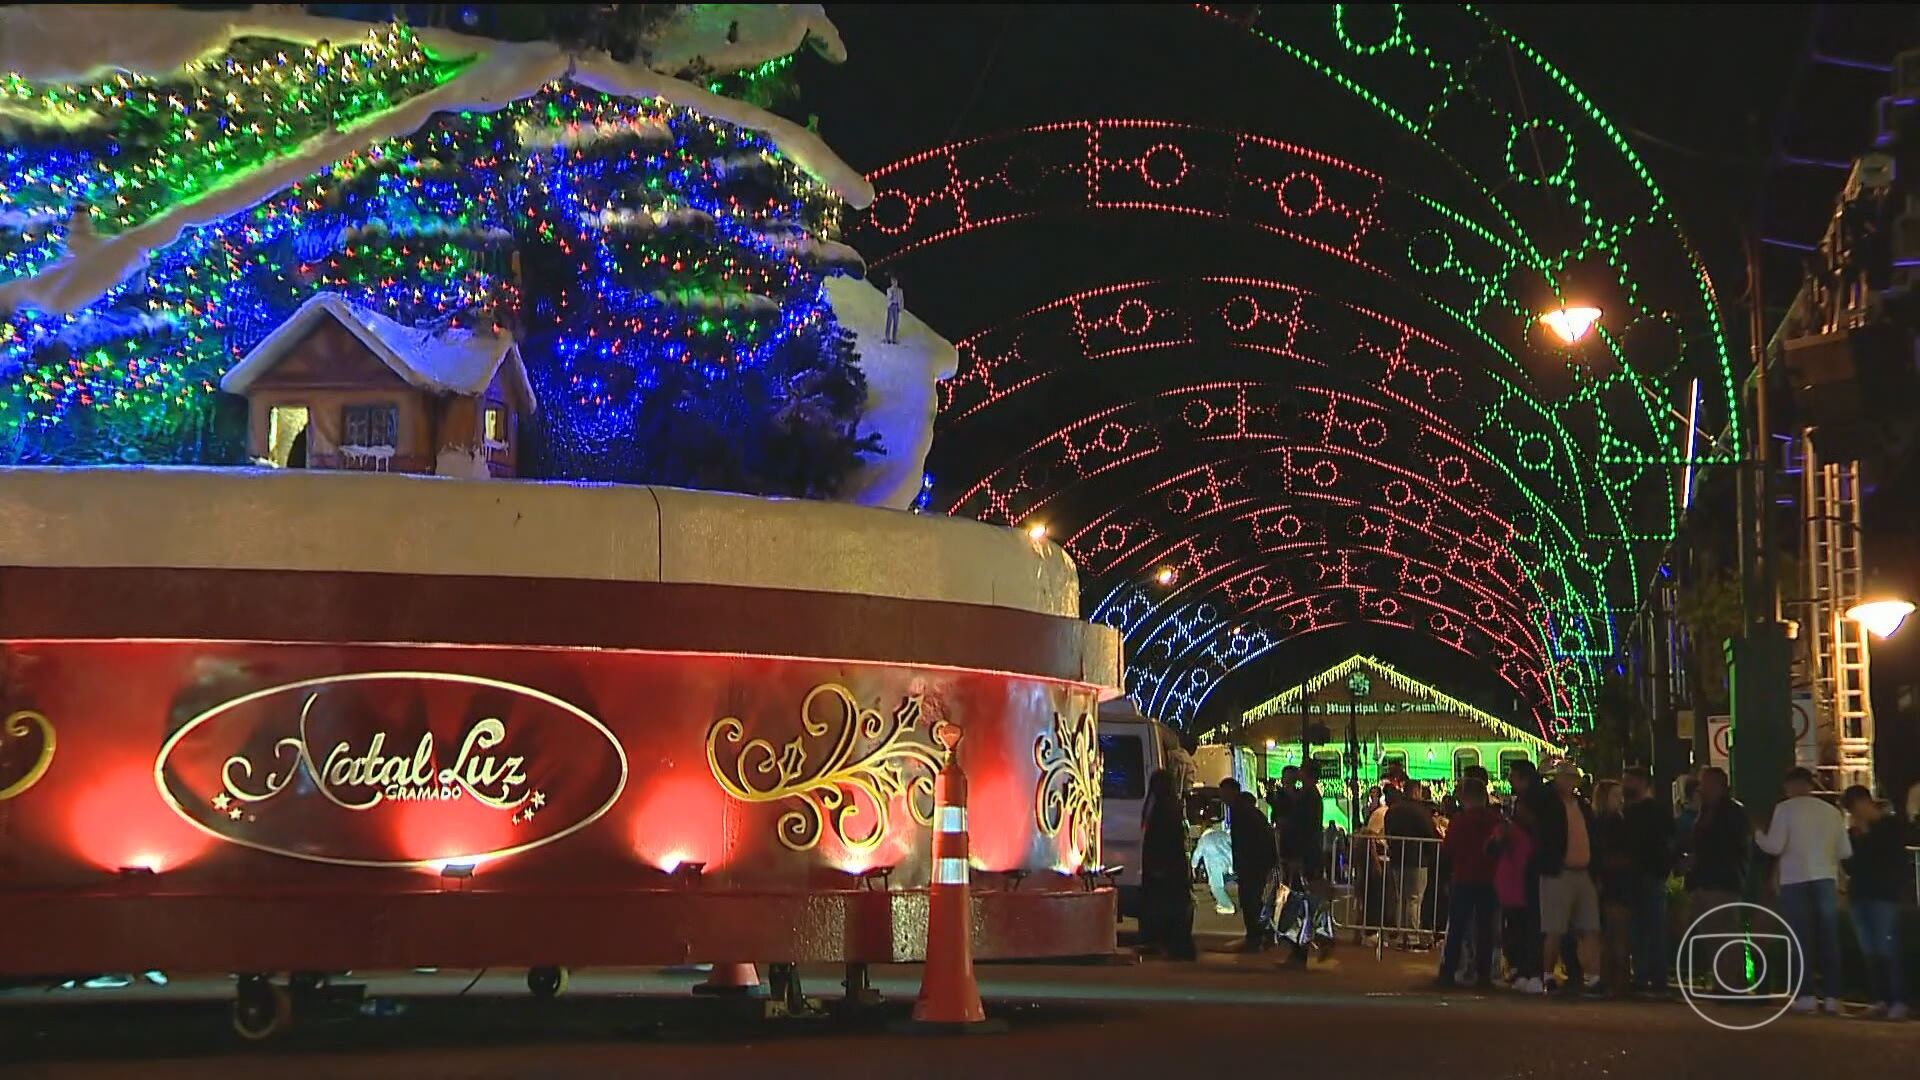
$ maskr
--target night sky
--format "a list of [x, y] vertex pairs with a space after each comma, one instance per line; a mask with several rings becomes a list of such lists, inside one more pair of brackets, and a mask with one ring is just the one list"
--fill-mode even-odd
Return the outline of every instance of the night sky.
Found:
[[[1462, 196], [1442, 163], [1329, 82], [1230, 25], [1179, 5], [828, 5], [851, 54], [847, 64], [802, 63], [803, 112], [818, 114], [820, 131], [840, 155], [865, 172], [948, 142], [1057, 121], [1116, 117], [1166, 119], [1254, 133], [1333, 153], [1439, 197]], [[1871, 104], [1885, 89], [1885, 74], [1802, 63], [1809, 50], [1883, 61], [1916, 29], [1911, 8], [1791, 5], [1513, 5], [1486, 9], [1574, 80], [1633, 142], [1713, 273], [1739, 356], [1744, 356], [1742, 229], [1758, 219], [1765, 234], [1806, 244], [1817, 240], [1844, 174], [1830, 169], [1781, 166], [1780, 156], [1849, 160], [1871, 136]], [[1114, 282], [1191, 274], [1241, 274], [1290, 280], [1420, 324], [1405, 292], [1363, 275], [1348, 275], [1292, 245], [1219, 224], [1144, 216], [986, 230], [935, 246], [894, 265], [906, 278], [909, 307], [952, 340], [982, 330], [1069, 293]], [[1375, 649], [1491, 706], [1501, 705], [1499, 689], [1460, 670], [1459, 658], [1396, 634], [1388, 649], [1361, 630], [1290, 644], [1215, 698], [1223, 708], [1294, 680], [1353, 651]], [[935, 467], [979, 476], [1087, 406], [1042, 401], [1012, 420], [1003, 438], [936, 445]], [[1769, 308], [1782, 312], [1798, 284], [1798, 255], [1775, 248], [1766, 259]]]

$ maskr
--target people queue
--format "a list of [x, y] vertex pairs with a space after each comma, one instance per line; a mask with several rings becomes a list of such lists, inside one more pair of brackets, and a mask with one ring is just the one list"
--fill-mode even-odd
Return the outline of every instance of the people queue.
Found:
[[[1903, 889], [1913, 872], [1905, 822], [1863, 787], [1849, 787], [1834, 805], [1818, 795], [1813, 773], [1798, 767], [1784, 777], [1783, 796], [1763, 820], [1731, 795], [1726, 770], [1709, 766], [1686, 780], [1678, 806], [1661, 796], [1648, 769], [1634, 767], [1583, 792], [1578, 766], [1562, 760], [1542, 774], [1530, 761], [1510, 765], [1506, 797], [1497, 797], [1486, 769], [1471, 766], [1437, 803], [1431, 787], [1394, 772], [1366, 792], [1350, 866], [1336, 829], [1323, 823], [1323, 798], [1311, 774], [1290, 765], [1266, 795], [1269, 809], [1232, 779], [1221, 782], [1227, 821], [1203, 833], [1190, 852], [1184, 842], [1184, 811], [1167, 777], [1150, 788], [1145, 879], [1167, 899], [1177, 891], [1188, 899], [1184, 928], [1166, 951], [1191, 957], [1191, 881], [1204, 868], [1217, 913], [1242, 917], [1247, 952], [1275, 944], [1276, 897], [1337, 881], [1354, 881], [1360, 924], [1387, 929], [1398, 945], [1421, 949], [1445, 931], [1437, 984], [1487, 989], [1497, 984], [1526, 995], [1667, 998], [1675, 984], [1676, 944], [1669, 931], [1674, 901], [1694, 934], [1737, 931], [1741, 905], [1755, 892], [1755, 851], [1774, 857], [1777, 909], [1805, 953], [1805, 973], [1790, 1009], [1841, 1014], [1840, 883], [1869, 980], [1869, 1017], [1906, 1020], [1910, 1008], [1900, 931]], [[1698, 990], [1710, 990], [1714, 972], [1682, 970]], [[1306, 961], [1299, 935], [1291, 935], [1298, 962]], [[1444, 892], [1427, 916], [1430, 887]], [[1230, 869], [1238, 892], [1226, 888]]]

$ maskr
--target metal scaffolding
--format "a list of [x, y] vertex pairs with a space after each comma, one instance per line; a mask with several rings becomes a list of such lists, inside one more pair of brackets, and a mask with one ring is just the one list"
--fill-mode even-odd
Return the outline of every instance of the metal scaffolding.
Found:
[[1869, 685], [1869, 653], [1864, 626], [1845, 616], [1848, 609], [1864, 599], [1864, 566], [1862, 549], [1860, 463], [1854, 460], [1829, 462], [1818, 459], [1809, 430], [1798, 441], [1805, 564], [1803, 578], [1807, 603], [1806, 636], [1808, 665], [1816, 704], [1818, 760], [1798, 762], [1816, 769], [1836, 790], [1854, 783], [1873, 787], [1873, 716]]

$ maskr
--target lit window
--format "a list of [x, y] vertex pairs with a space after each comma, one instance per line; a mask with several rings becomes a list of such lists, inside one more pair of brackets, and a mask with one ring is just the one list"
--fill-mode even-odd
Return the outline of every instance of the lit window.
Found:
[[1455, 750], [1453, 757], [1453, 775], [1456, 782], [1463, 779], [1466, 769], [1480, 765], [1480, 754], [1476, 748], [1468, 747], [1463, 747]]
[[505, 408], [495, 405], [489, 405], [484, 412], [484, 440], [491, 445], [504, 446], [507, 442], [507, 429]]

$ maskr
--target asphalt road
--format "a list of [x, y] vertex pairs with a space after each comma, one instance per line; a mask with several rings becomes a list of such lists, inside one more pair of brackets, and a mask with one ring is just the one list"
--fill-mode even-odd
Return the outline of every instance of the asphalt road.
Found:
[[[1005, 1035], [937, 1038], [892, 1034], [886, 1026], [905, 1014], [920, 975], [917, 967], [878, 969], [875, 980], [891, 1001], [866, 1015], [778, 1021], [757, 1020], [749, 1003], [693, 999], [686, 991], [699, 976], [651, 971], [580, 972], [566, 996], [545, 1002], [529, 998], [519, 972], [406, 974], [367, 980], [373, 994], [408, 1004], [402, 1016], [304, 1017], [294, 1031], [268, 1045], [243, 1044], [228, 1031], [225, 1011], [232, 984], [224, 979], [179, 980], [165, 989], [0, 993], [0, 1076], [203, 1078], [243, 1071], [276, 1077], [433, 1078], [732, 1075], [775, 1070], [786, 1076], [978, 1076], [1143, 1075], [1156, 1070], [1327, 1069], [1349, 1076], [1402, 1068], [1423, 1079], [1537, 1077], [1784, 1077], [1800, 1075], [1913, 1076], [1920, 1067], [1920, 1025], [1791, 1015], [1753, 1032], [1720, 1031], [1679, 1003], [1568, 1002], [1427, 990], [1432, 957], [1347, 949], [1306, 972], [1280, 969], [1271, 958], [1210, 952], [1195, 964], [982, 966], [980, 975], [990, 1012], [1011, 1022]], [[838, 992], [837, 971], [807, 971], [807, 992], [826, 998]], [[1750, 1008], [1726, 1016], [1739, 1023], [1757, 1015]]]

